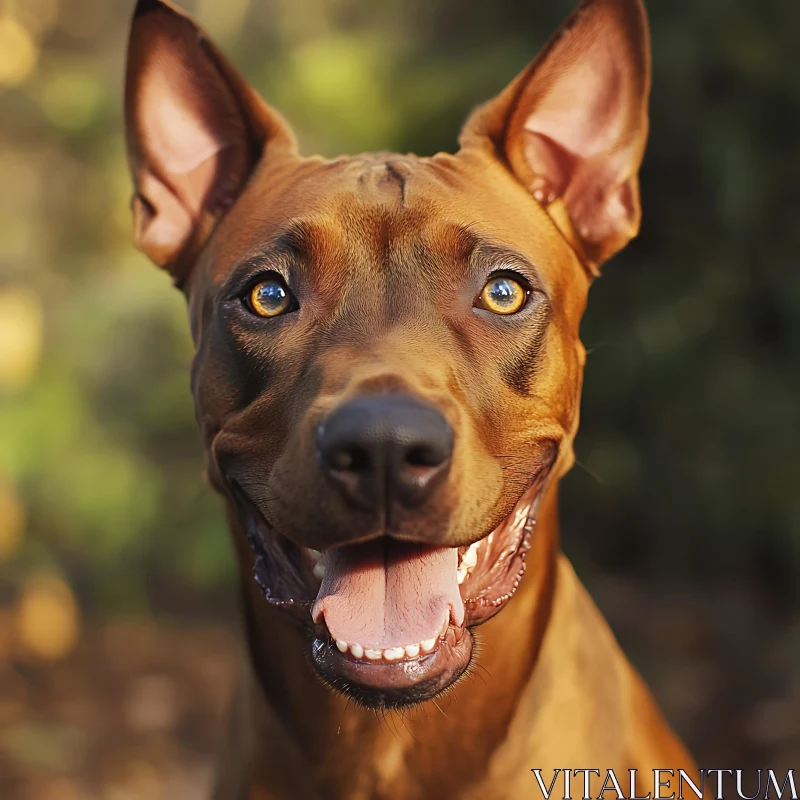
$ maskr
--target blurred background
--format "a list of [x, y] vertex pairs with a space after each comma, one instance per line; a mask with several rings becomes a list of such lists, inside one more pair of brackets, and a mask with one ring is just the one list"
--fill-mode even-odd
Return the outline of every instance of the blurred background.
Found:
[[[232, 676], [238, 630], [232, 558], [218, 502], [205, 487], [188, 386], [191, 351], [182, 296], [130, 244], [129, 194], [120, 116], [125, 40], [133, 0], [0, 0], [0, 796], [6, 800], [201, 798]], [[670, 719], [704, 766], [797, 768], [800, 749], [800, 217], [800, 3], [783, 0], [677, 0], [650, 4], [654, 52], [652, 134], [643, 172], [644, 227], [640, 238], [608, 266], [593, 289], [582, 335], [589, 350], [578, 459], [562, 493], [564, 547]], [[389, 149], [427, 154], [454, 147], [459, 124], [474, 105], [498, 91], [523, 67], [571, 8], [571, 2], [448, 0], [189, 0], [185, 2], [256, 87], [293, 122], [307, 154]]]

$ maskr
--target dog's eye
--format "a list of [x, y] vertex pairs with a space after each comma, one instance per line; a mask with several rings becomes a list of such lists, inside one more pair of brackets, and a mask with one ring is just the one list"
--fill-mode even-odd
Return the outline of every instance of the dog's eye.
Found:
[[530, 290], [519, 281], [510, 276], [502, 275], [491, 278], [485, 285], [476, 301], [476, 306], [501, 315], [510, 315], [519, 311], [526, 305]]
[[283, 280], [277, 275], [261, 280], [252, 287], [247, 298], [249, 308], [256, 314], [263, 317], [275, 317], [293, 310], [297, 307], [295, 298]]

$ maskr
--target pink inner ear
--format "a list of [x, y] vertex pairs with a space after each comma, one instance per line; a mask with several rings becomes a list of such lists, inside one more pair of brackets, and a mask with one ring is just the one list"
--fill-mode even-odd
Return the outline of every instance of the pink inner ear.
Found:
[[600, 263], [622, 247], [638, 230], [639, 212], [637, 175], [647, 131], [646, 109], [649, 86], [649, 47], [646, 22], [640, 0], [595, 0], [583, 4], [568, 24], [563, 27], [525, 76], [521, 92], [517, 94], [506, 131], [506, 150], [514, 171], [538, 201], [548, 205], [560, 197], [572, 231], [564, 231], [589, 263]]
[[624, 173], [630, 164], [632, 110], [637, 107], [636, 82], [629, 59], [630, 49], [611, 31], [605, 31], [605, 35], [594, 35], [584, 50], [573, 45], [557, 65], [545, 62], [539, 84], [533, 87], [530, 110], [523, 123], [525, 154], [531, 168], [547, 190], [561, 196], [573, 194], [580, 183], [581, 196], [587, 191], [593, 192], [595, 201], [602, 201], [604, 194], [627, 177]]
[[229, 176], [221, 174], [220, 153], [237, 145], [241, 147], [240, 159], [233, 153], [226, 166], [236, 171], [245, 165], [247, 142], [239, 111], [219, 76], [201, 60], [191, 68], [184, 63], [179, 53], [168, 49], [169, 42], [157, 41], [139, 78], [135, 115], [138, 121], [140, 151], [153, 172], [168, 183], [195, 222], [204, 205], [209, 207], [226, 199], [218, 196], [220, 186]]
[[610, 52], [599, 52], [605, 46], [599, 42], [586, 57], [558, 79], [525, 122], [525, 130], [546, 136], [568, 152], [585, 160], [612, 149], [623, 138], [627, 117], [624, 101], [629, 97], [623, 71]]
[[134, 228], [134, 237], [138, 247], [146, 252], [155, 263], [164, 267], [175, 254], [176, 247], [180, 247], [187, 239], [192, 229], [192, 219], [186, 209], [172, 192], [152, 175], [146, 174], [140, 177], [139, 192], [135, 197], [133, 204]]
[[177, 92], [174, 80], [170, 74], [158, 73], [147, 84], [140, 101], [142, 105], [145, 124], [151, 123], [147, 133], [151, 155], [161, 164], [168, 165], [169, 171], [175, 174], [184, 174], [193, 170], [201, 163], [216, 154], [221, 148], [218, 132], [212, 131], [197, 113], [198, 102], [186, 93], [186, 86], [181, 93]]
[[134, 207], [137, 246], [157, 263], [167, 267], [181, 284], [187, 276], [191, 263], [220, 217], [230, 207], [243, 188], [269, 140], [273, 159], [297, 152], [294, 138], [288, 126], [271, 110], [189, 18], [165, 0], [138, 0], [128, 46], [125, 104], [128, 155], [136, 188]]

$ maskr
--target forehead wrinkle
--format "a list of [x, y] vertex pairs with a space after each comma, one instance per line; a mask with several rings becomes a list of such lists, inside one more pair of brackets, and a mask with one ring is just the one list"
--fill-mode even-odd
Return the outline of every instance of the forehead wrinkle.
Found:
[[342, 204], [336, 213], [338, 228], [344, 232], [342, 238], [344, 247], [352, 257], [359, 259], [358, 264], [376, 274], [385, 274], [393, 264], [398, 245], [404, 234], [404, 228], [410, 226], [405, 214], [384, 203], [365, 203], [354, 200]]
[[384, 203], [372, 203], [349, 197], [349, 202], [337, 203], [336, 214], [337, 228], [342, 231], [341, 246], [337, 259], [348, 263], [349, 283], [343, 287], [331, 315], [327, 317], [327, 322], [334, 324], [342, 318], [352, 321], [358, 327], [365, 325], [373, 331], [398, 321], [412, 311], [417, 304], [414, 287], [420, 278], [428, 280], [436, 272], [430, 268], [431, 259], [428, 247], [422, 248], [423, 219], [419, 211], [400, 209]]
[[275, 229], [262, 243], [253, 245], [245, 255], [227, 272], [220, 271], [215, 277], [221, 286], [235, 280], [236, 276], [248, 270], [275, 268], [313, 260], [320, 260], [331, 238], [338, 238], [338, 233], [333, 226], [326, 225], [322, 218], [295, 218]]
[[323, 216], [319, 216], [293, 219], [273, 235], [261, 252], [265, 255], [276, 253], [292, 255], [302, 260], [315, 261], [323, 261], [330, 250], [334, 249], [340, 244], [341, 236], [335, 225], [331, 225]]

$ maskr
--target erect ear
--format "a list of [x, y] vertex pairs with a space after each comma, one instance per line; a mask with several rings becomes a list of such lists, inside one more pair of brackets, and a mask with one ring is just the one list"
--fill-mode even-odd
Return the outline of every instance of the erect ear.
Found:
[[248, 85], [189, 18], [163, 0], [139, 0], [133, 16], [128, 52], [125, 107], [128, 153], [135, 186], [133, 205], [135, 245], [159, 265], [168, 269], [179, 286], [185, 281], [191, 261], [221, 215], [235, 200], [265, 148], [276, 156], [296, 151], [294, 137], [286, 124]]
[[641, 0], [585, 0], [553, 37], [538, 56], [500, 95], [475, 111], [466, 124], [459, 139], [463, 147], [491, 147], [546, 210], [592, 272], [637, 234], [641, 216], [637, 173], [642, 160], [648, 128], [647, 107], [650, 84], [650, 46], [646, 14]]

